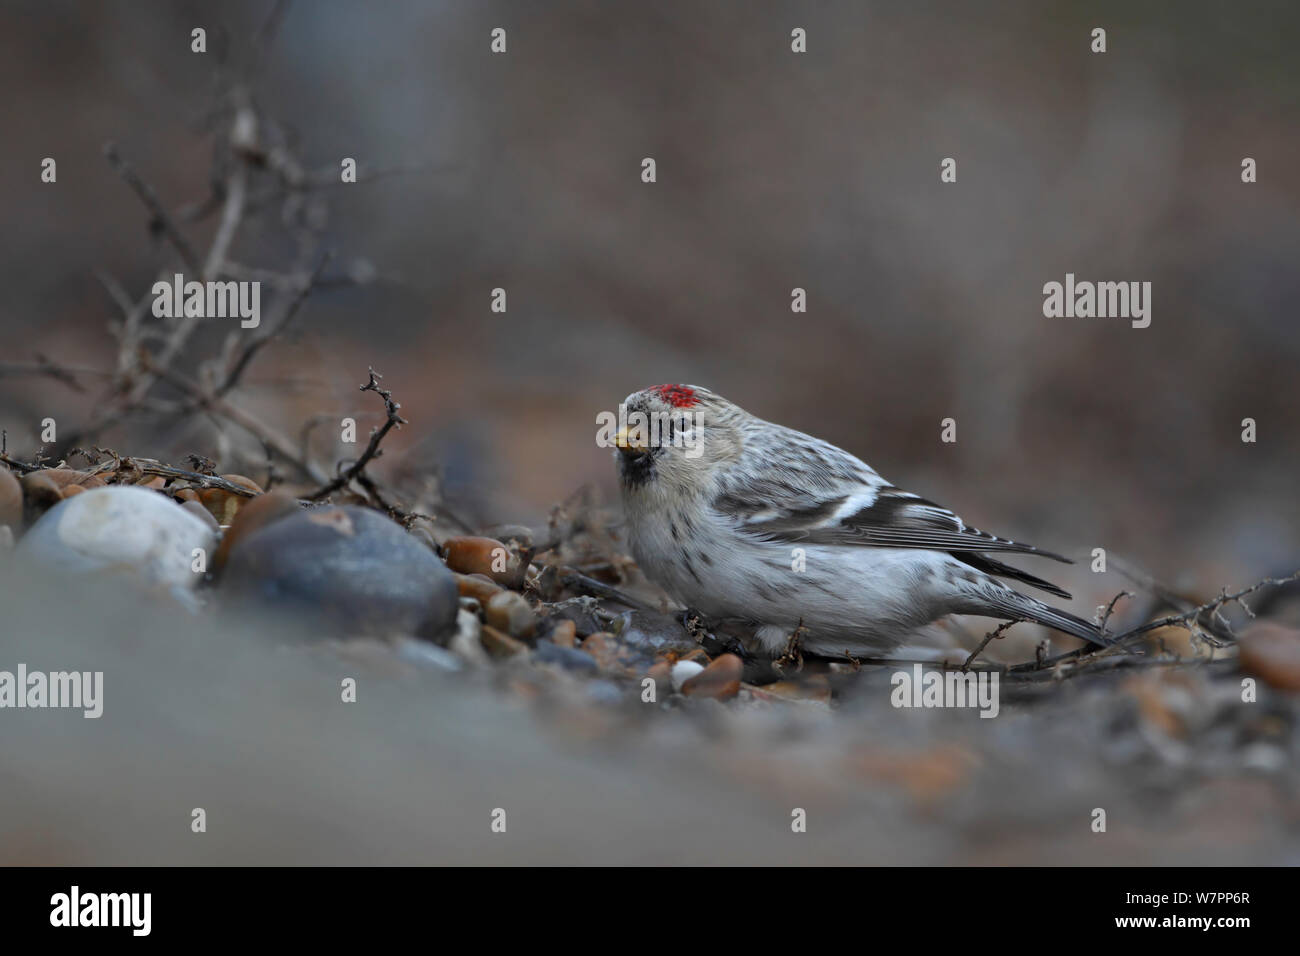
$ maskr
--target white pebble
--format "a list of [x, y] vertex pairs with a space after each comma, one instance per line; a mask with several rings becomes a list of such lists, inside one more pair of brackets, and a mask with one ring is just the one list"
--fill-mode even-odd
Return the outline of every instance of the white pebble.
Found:
[[703, 671], [704, 667], [696, 662], [683, 660], [676, 663], [673, 667], [671, 673], [671, 678], [674, 690], [679, 691], [685, 682]]

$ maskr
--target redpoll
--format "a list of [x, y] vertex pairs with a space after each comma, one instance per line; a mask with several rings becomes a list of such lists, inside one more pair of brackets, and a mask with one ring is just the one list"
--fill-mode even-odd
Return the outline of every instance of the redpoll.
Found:
[[685, 385], [661, 385], [631, 394], [620, 411], [623, 427], [613, 435], [631, 550], [644, 572], [677, 600], [711, 618], [754, 622], [759, 643], [774, 655], [782, 653], [798, 627], [802, 649], [830, 656], [867, 656], [896, 647], [923, 626], [953, 613], [1033, 621], [1098, 644], [1107, 643], [1097, 626], [1010, 588], [996, 578], [1009, 578], [1067, 599], [1071, 595], [1050, 583], [990, 556], [1016, 552], [1070, 563], [1067, 558], [968, 527], [951, 511], [888, 483], [862, 461], [825, 441], [757, 418], [705, 388]]

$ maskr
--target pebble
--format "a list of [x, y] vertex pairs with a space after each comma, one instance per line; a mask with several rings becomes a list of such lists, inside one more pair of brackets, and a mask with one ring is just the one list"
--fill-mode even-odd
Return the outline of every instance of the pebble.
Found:
[[715, 659], [697, 675], [687, 680], [681, 686], [682, 695], [726, 700], [735, 697], [740, 689], [743, 670], [743, 661], [735, 654], [723, 654]]
[[580, 673], [595, 673], [599, 670], [596, 661], [588, 654], [576, 649], [548, 642], [542, 641], [537, 644], [534, 650], [534, 659], [542, 663], [556, 664], [568, 670]]
[[0, 526], [8, 526], [17, 530], [21, 525], [23, 512], [23, 496], [22, 487], [18, 479], [6, 468], [0, 465]]
[[241, 537], [231, 546], [221, 576], [223, 590], [313, 617], [321, 632], [347, 635], [411, 636], [443, 642], [455, 632], [459, 597], [453, 576], [436, 556], [388, 518], [370, 509], [351, 505], [304, 510], [279, 517]]
[[481, 640], [481, 624], [478, 614], [462, 608], [458, 611], [456, 632], [448, 643], [448, 648], [462, 659], [475, 666], [487, 666], [490, 662]]
[[524, 639], [530, 638], [535, 634], [537, 623], [537, 616], [523, 596], [513, 591], [502, 590], [490, 598], [484, 607], [485, 620], [488, 624], [509, 634], [513, 637]]
[[494, 657], [500, 658], [511, 657], [525, 652], [529, 649], [524, 643], [490, 625], [484, 624], [481, 628], [480, 640], [484, 648]]
[[438, 535], [434, 524], [430, 519], [419, 517], [410, 522], [407, 529], [408, 533], [435, 552], [439, 551]]
[[[232, 524], [237, 513], [252, 498], [218, 488], [205, 488], [198, 491], [199, 501], [208, 509], [221, 526], [228, 526]], [[260, 496], [263, 492], [262, 488], [256, 483], [244, 476], [232, 474], [219, 476], [231, 484], [248, 489], [256, 496]]]
[[645, 672], [644, 677], [654, 680], [656, 697], [673, 689], [672, 672], [673, 665], [665, 660], [659, 660]]
[[611, 628], [623, 643], [637, 651], [648, 661], [669, 652], [685, 657], [700, 648], [676, 618], [651, 611], [635, 610], [625, 612], [616, 618]]
[[485, 605], [495, 595], [504, 591], [501, 587], [485, 576], [479, 574], [467, 575], [454, 572], [459, 592], [463, 597], [472, 597]]
[[670, 673], [673, 689], [680, 692], [687, 681], [699, 675], [705, 670], [704, 666], [694, 661], [682, 660], [673, 665]]
[[[215, 532], [220, 532], [220, 527], [216, 520], [206, 508], [196, 501], [184, 501], [179, 504], [184, 510], [194, 515], [204, 522]], [[71, 489], [65, 489], [65, 495]]]
[[552, 617], [571, 621], [575, 627], [576, 634], [582, 636], [594, 634], [602, 631], [602, 623], [596, 612], [598, 605], [594, 598], [580, 597], [565, 600], [553, 606]]
[[125, 571], [150, 582], [179, 589], [193, 588], [202, 575], [192, 570], [194, 548], [200, 548], [211, 555], [216, 539], [210, 527], [166, 496], [132, 486], [109, 486], [91, 489], [61, 502], [43, 515], [22, 538], [16, 553], [37, 563], [68, 572]]
[[443, 671], [456, 672], [462, 669], [462, 662], [454, 653], [428, 641], [414, 640], [404, 640], [399, 642], [396, 648], [397, 656], [403, 660], [422, 665], [431, 666]]
[[103, 487], [107, 484], [100, 476], [65, 468], [54, 468], [32, 473], [40, 475], [48, 479], [62, 490], [70, 486], [77, 486], [85, 488]]
[[1258, 677], [1270, 685], [1279, 689], [1291, 691], [1300, 691], [1300, 631], [1268, 621], [1260, 621], [1243, 634], [1239, 643], [1239, 659], [1241, 668], [1245, 673]]
[[31, 472], [21, 478], [20, 483], [23, 492], [24, 510], [24, 523], [30, 526], [36, 522], [40, 517], [62, 500], [61, 488], [43, 472]]
[[581, 649], [593, 657], [602, 670], [615, 673], [625, 673], [629, 670], [623, 658], [622, 650], [612, 634], [604, 632], [600, 632], [590, 635], [583, 640]]
[[551, 642], [558, 646], [575, 649], [577, 642], [576, 626], [572, 620], [562, 619], [555, 622], [553, 618], [554, 626], [547, 636]]
[[522, 587], [527, 566], [503, 543], [493, 538], [470, 536], [450, 537], [442, 544], [448, 568], [463, 574], [484, 574], [501, 586], [516, 589]]
[[[230, 526], [225, 532], [213, 563], [214, 571], [220, 571], [228, 559], [231, 551], [239, 541], [261, 528], [289, 515], [303, 510], [295, 498], [284, 492], [272, 491], [250, 499], [243, 507], [239, 508]], [[197, 502], [197, 497], [193, 502], [187, 501], [186, 506]]]

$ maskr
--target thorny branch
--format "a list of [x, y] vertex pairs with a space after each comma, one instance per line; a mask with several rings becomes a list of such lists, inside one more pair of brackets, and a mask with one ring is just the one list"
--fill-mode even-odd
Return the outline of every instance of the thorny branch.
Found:
[[379, 387], [379, 380], [383, 378], [370, 367], [368, 382], [360, 386], [360, 391], [372, 391], [380, 395], [385, 405], [386, 419], [382, 425], [372, 430], [367, 447], [354, 463], [320, 488], [306, 496], [307, 500], [319, 500], [345, 487], [354, 479], [359, 477], [370, 462], [382, 454], [380, 447], [383, 439], [391, 430], [408, 422], [397, 413], [401, 406], [393, 400], [391, 391]]
[[1014, 625], [1022, 623], [1024, 619], [1017, 618], [1000, 624], [997, 628], [985, 635], [978, 647], [971, 653], [962, 666], [962, 671], [968, 671], [972, 664], [993, 640], [999, 638]]
[[[254, 79], [284, 18], [288, 4], [279, 0], [253, 36], [244, 63], [229, 65], [224, 47], [219, 57], [217, 100], [205, 123], [213, 133], [210, 187], [205, 198], [169, 209], [158, 190], [113, 142], [104, 146], [105, 159], [147, 210], [150, 233], [164, 239], [178, 260], [158, 268], [157, 280], [182, 270], [201, 281], [259, 281], [273, 290], [270, 307], [257, 332], [231, 331], [218, 353], [186, 374], [180, 365], [202, 321], [192, 314], [162, 324], [151, 320], [152, 290], [136, 299], [106, 270], [94, 270], [121, 318], [109, 325], [119, 344], [116, 367], [107, 371], [63, 366], [39, 355], [30, 363], [0, 363], [0, 375], [38, 375], [84, 393], [83, 378], [99, 376], [109, 381], [83, 428], [64, 430], [56, 457], [74, 446], [90, 446], [103, 430], [124, 420], [146, 418], [188, 426], [207, 420], [214, 422], [219, 445], [225, 449], [227, 425], [254, 438], [272, 475], [278, 457], [320, 489], [320, 498], [355, 481], [378, 507], [408, 524], [418, 516], [390, 500], [364, 469], [380, 453], [379, 441], [402, 421], [389, 394], [376, 387], [377, 376], [364, 388], [383, 394], [389, 416], [357, 463], [334, 477], [311, 460], [305, 432], [300, 446], [230, 400], [263, 350], [287, 331], [315, 289], [372, 282], [379, 273], [362, 259], [333, 277], [323, 274], [335, 255], [320, 248], [327, 225], [326, 208], [316, 193], [339, 182], [338, 168], [310, 169], [295, 155], [293, 133], [264, 112], [252, 94]], [[247, 219], [274, 205], [277, 220], [299, 246], [295, 262], [284, 271], [242, 264], [231, 258]], [[211, 216], [217, 220], [207, 249], [199, 249], [184, 230]], [[357, 181], [428, 168], [395, 166], [390, 169], [368, 170]], [[49, 460], [42, 453], [34, 464], [10, 458], [1, 450], [7, 464], [19, 471], [38, 469]], [[181, 393], [180, 399], [160, 395], [160, 384]]]

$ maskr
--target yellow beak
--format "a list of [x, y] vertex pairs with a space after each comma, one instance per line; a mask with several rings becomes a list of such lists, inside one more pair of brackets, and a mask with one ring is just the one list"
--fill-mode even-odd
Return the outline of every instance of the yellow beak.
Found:
[[620, 428], [614, 437], [614, 444], [624, 456], [642, 453], [648, 449], [648, 445], [640, 435], [636, 434], [637, 429]]

